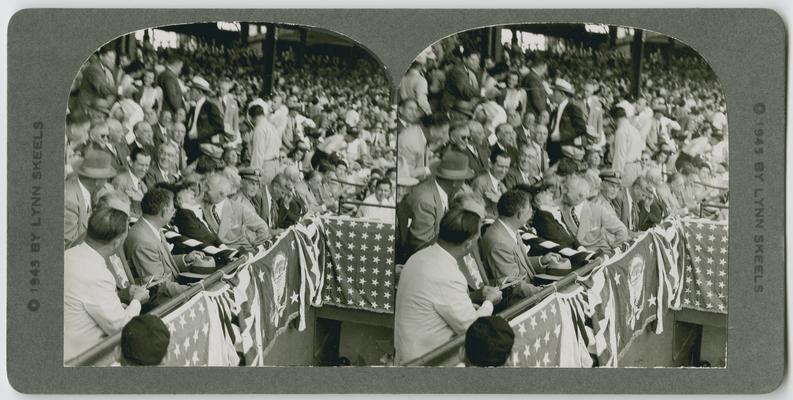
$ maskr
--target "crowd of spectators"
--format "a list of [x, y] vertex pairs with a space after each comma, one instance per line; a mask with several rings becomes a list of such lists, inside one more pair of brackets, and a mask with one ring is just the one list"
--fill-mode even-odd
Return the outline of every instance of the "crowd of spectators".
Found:
[[[504, 44], [499, 59], [481, 58], [481, 31], [471, 31], [446, 38], [423, 51], [414, 61], [398, 88], [398, 166], [400, 173], [421, 181], [397, 205], [397, 262], [404, 265], [397, 292], [395, 342], [397, 363], [410, 361], [463, 332], [476, 319], [538, 293], [542, 286], [583, 265], [570, 255], [587, 254], [586, 260], [610, 254], [665, 219], [678, 216], [698, 216], [715, 219], [727, 219], [728, 191], [728, 130], [724, 95], [715, 74], [703, 59], [689, 51], [645, 52], [638, 96], [631, 92], [631, 58], [616, 48], [589, 48], [568, 43], [564, 50], [530, 51]], [[538, 237], [545, 246], [529, 245], [527, 237]], [[445, 273], [437, 273], [442, 263]]]
[[[390, 104], [390, 90], [384, 68], [371, 56], [341, 49], [314, 51], [309, 46], [300, 57], [296, 47], [282, 44], [274, 55], [261, 56], [241, 45], [222, 45], [194, 37], [178, 48], [156, 48], [149, 43], [138, 43], [136, 54], [117, 54], [113, 42], [101, 48], [84, 63], [73, 84], [66, 117], [64, 236], [66, 273], [64, 347], [66, 360], [85, 351], [104, 337], [119, 331], [130, 319], [188, 290], [181, 273], [215, 268], [222, 261], [203, 252], [167, 243], [163, 232], [170, 231], [214, 249], [250, 252], [307, 216], [344, 214], [391, 222], [395, 220], [396, 176], [396, 107]], [[265, 89], [264, 63], [270, 61], [275, 57], [271, 92]]]

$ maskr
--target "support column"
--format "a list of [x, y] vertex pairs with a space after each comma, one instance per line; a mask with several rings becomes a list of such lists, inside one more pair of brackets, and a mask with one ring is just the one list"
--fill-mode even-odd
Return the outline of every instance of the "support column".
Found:
[[616, 47], [617, 39], [617, 33], [618, 27], [613, 25], [609, 25], [609, 48], [611, 48], [612, 49]]
[[262, 70], [263, 85], [262, 90], [263, 93], [268, 96], [272, 95], [274, 83], [274, 71], [276, 55], [275, 46], [277, 38], [276, 26], [273, 24], [266, 24], [266, 36], [262, 43], [262, 53], [263, 57]]
[[299, 28], [299, 41], [298, 50], [296, 55], [297, 57], [296, 61], [298, 66], [303, 66], [306, 52], [307, 48], [307, 29], [303, 28]]
[[241, 43], [243, 47], [247, 47], [248, 43], [249, 43], [250, 29], [250, 23], [246, 22], [242, 22], [240, 23], [241, 27]]
[[643, 41], [643, 30], [635, 29], [633, 40], [631, 47], [631, 60], [632, 64], [631, 69], [631, 95], [637, 98], [641, 95], [641, 76], [643, 57], [644, 44]]

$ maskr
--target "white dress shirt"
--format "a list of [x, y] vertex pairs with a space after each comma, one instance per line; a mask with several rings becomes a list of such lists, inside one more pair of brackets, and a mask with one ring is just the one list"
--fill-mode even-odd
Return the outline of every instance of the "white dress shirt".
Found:
[[84, 206], [86, 207], [87, 213], [90, 216], [92, 208], [91, 205], [92, 204], [91, 199], [91, 195], [87, 188], [83, 185], [79, 178], [77, 180], [84, 199]]
[[105, 260], [98, 252], [84, 242], [67, 250], [64, 255], [64, 362], [95, 346], [106, 337], [119, 331], [132, 318], [140, 313], [141, 305], [137, 300], [132, 300], [126, 309], [116, 293], [116, 280], [106, 265]]
[[436, 187], [441, 198], [441, 202], [443, 206], [444, 212], [445, 213], [448, 209], [448, 195], [442, 187], [436, 182]]
[[[361, 206], [358, 211], [358, 216], [363, 218], [372, 219], [385, 222], [394, 223], [396, 220], [396, 213], [395, 209], [391, 208], [367, 206]], [[385, 206], [395, 206], [392, 198], [387, 198], [382, 201], [378, 200], [375, 194], [371, 194], [362, 202], [372, 204], [377, 204]]]

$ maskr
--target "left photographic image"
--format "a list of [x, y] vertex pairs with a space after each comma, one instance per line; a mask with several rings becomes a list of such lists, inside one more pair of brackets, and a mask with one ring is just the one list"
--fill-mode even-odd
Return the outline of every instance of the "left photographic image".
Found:
[[228, 21], [152, 27], [120, 36], [98, 48], [76, 72], [65, 112], [63, 361], [65, 366], [330, 366], [359, 364], [379, 353], [378, 336], [389, 337], [387, 329], [368, 328], [393, 319], [395, 203], [398, 196], [396, 160], [397, 115], [385, 66], [365, 48], [341, 34], [311, 27], [266, 23]]

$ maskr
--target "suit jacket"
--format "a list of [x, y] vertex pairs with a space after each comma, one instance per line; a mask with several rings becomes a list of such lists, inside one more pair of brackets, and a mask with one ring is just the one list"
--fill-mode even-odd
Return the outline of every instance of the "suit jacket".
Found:
[[181, 208], [176, 211], [173, 222], [178, 229], [180, 234], [199, 241], [206, 244], [216, 246], [220, 246], [221, 244], [220, 240], [215, 233], [210, 230], [198, 217], [192, 210]]
[[532, 142], [531, 134], [529, 130], [522, 125], [514, 129], [516, 136], [516, 141], [519, 147], [521, 147]]
[[157, 164], [153, 164], [149, 169], [143, 180], [146, 185], [148, 189], [154, 188], [157, 184], [165, 182], [166, 183], [174, 183], [177, 179], [172, 175], [168, 177], [164, 176]]
[[170, 111], [172, 113], [179, 109], [185, 109], [183, 98], [183, 93], [179, 79], [174, 72], [167, 68], [163, 72], [158, 75], [156, 79], [156, 83], [163, 91], [163, 105], [162, 109]]
[[167, 141], [166, 132], [161, 128], [159, 124], [150, 124], [152, 129], [153, 135], [153, 140], [155, 148], [159, 149], [160, 145]]
[[85, 203], [85, 199], [76, 175], [73, 175], [66, 180], [64, 186], [64, 245], [66, 250], [80, 243], [84, 240], [85, 233], [87, 230], [87, 225], [90, 215]]
[[446, 85], [442, 101], [445, 110], [451, 110], [458, 99], [460, 100], [470, 101], [480, 96], [480, 88], [478, 79], [475, 72], [473, 74], [474, 77], [472, 81], [470, 72], [461, 62], [452, 68], [449, 73], [446, 80]]
[[107, 70], [98, 59], [89, 63], [82, 71], [82, 78], [80, 82], [79, 92], [78, 96], [81, 107], [87, 108], [95, 98], [105, 98], [117, 95], [117, 84], [115, 78], [115, 71], [111, 69]]
[[532, 221], [532, 225], [535, 229], [539, 237], [556, 243], [563, 247], [575, 249], [579, 247], [576, 237], [571, 233], [565, 225], [556, 220], [550, 212], [543, 210], [535, 209]]
[[[212, 212], [213, 205], [206, 203], [203, 204], [203, 211], [206, 221], [210, 228], [217, 236], [221, 243], [225, 244], [229, 247], [237, 249], [251, 250], [264, 241], [269, 237], [269, 230], [266, 223], [249, 207], [244, 206], [234, 199], [226, 199], [222, 210], [219, 215], [220, 219], [220, 224], [217, 223]], [[247, 233], [248, 229], [254, 232], [254, 237], [249, 238]]]
[[504, 184], [509, 191], [519, 184], [532, 185], [542, 180], [542, 172], [538, 170], [538, 174], [530, 174], [525, 180], [523, 175], [517, 167], [515, 168], [511, 168], [505, 177], [503, 181]]
[[636, 230], [640, 231], [644, 231], [649, 229], [661, 222], [664, 217], [664, 210], [659, 200], [651, 201], [649, 210], [637, 203], [634, 203], [634, 210], [636, 210]]
[[[586, 115], [581, 106], [573, 99], [569, 99], [562, 113], [559, 123], [559, 142], [548, 140], [548, 155], [550, 160], [550, 164], [554, 164], [563, 157], [561, 147], [565, 145], [582, 147], [586, 144], [575, 145], [575, 140], [580, 137], [582, 141], [587, 133], [587, 126]], [[551, 120], [551, 127], [557, 117], [556, 113], [550, 116]], [[555, 132], [549, 125], [549, 134]]]
[[501, 154], [507, 154], [510, 158], [512, 165], [516, 164], [518, 159], [519, 154], [517, 148], [513, 146], [505, 146], [500, 144], [497, 141], [494, 145], [490, 146], [490, 153], [489, 162], [494, 163], [497, 156]]
[[528, 101], [527, 108], [527, 112], [531, 111], [532, 112], [539, 117], [540, 113], [547, 108], [547, 94], [544, 87], [542, 78], [539, 77], [534, 71], [530, 71], [527, 75], [522, 78], [521, 85], [526, 91]]
[[139, 218], [141, 215], [140, 203], [143, 197], [148, 190], [148, 186], [146, 184], [144, 179], [140, 179], [139, 187], [135, 187], [131, 176], [131, 172], [128, 169], [116, 175], [112, 182], [113, 187], [118, 191], [124, 193], [129, 197], [131, 204], [131, 212], [132, 216]]
[[162, 233], [155, 234], [143, 217], [130, 228], [128, 236], [124, 244], [124, 248], [130, 266], [141, 282], [145, 283], [153, 276], [155, 281], [163, 279], [156, 292], [156, 300], [152, 304], [160, 304], [165, 300], [176, 296], [186, 290], [187, 286], [179, 285], [176, 280], [180, 272], [188, 270], [184, 260], [184, 256], [173, 256]]
[[122, 143], [110, 143], [110, 147], [112, 145], [116, 152], [111, 152], [112, 160], [111, 159], [112, 165], [119, 173], [127, 168], [130, 151], [129, 147], [126, 143], [122, 141]]
[[527, 275], [522, 283], [514, 287], [513, 294], [520, 298], [528, 297], [538, 290], [529, 283], [542, 267], [538, 257], [529, 257], [527, 248], [522, 241], [510, 233], [500, 220], [489, 226], [479, 243], [486, 269], [492, 276], [494, 284], [500, 284], [505, 277], [516, 277], [522, 274]]
[[276, 201], [274, 205], [273, 205], [276, 209], [274, 216], [275, 220], [273, 221], [275, 228], [286, 229], [297, 223], [308, 210], [305, 202], [298, 196], [294, 196], [288, 205], [281, 201]]
[[497, 203], [492, 201], [483, 195], [488, 192], [496, 192], [500, 195], [506, 192], [507, 188], [503, 181], [499, 182], [498, 189], [494, 188], [489, 172], [486, 172], [476, 177], [472, 182], [471, 185], [472, 190], [480, 194], [484, 200], [487, 216], [489, 218], [495, 219], [498, 215], [497, 208]]
[[440, 222], [445, 212], [440, 195], [437, 190], [435, 177], [431, 177], [417, 185], [397, 206], [397, 263], [402, 264], [412, 255], [418, 251], [432, 244], [436, 241], [439, 230]]
[[202, 105], [200, 110], [196, 111], [195, 106], [190, 112], [187, 117], [187, 121], [190, 126], [187, 129], [188, 135], [191, 131], [195, 113], [198, 112], [198, 118], [196, 122], [197, 134], [197, 138], [193, 139], [185, 136], [185, 150], [189, 164], [200, 156], [200, 144], [205, 143], [212, 143], [213, 138], [217, 135], [222, 135], [225, 131], [225, 127], [223, 117], [218, 107], [214, 102], [207, 98]]
[[562, 217], [571, 232], [574, 233], [578, 243], [591, 251], [602, 250], [607, 252], [611, 252], [613, 248], [629, 239], [627, 228], [613, 212], [597, 204], [585, 200], [580, 212], [578, 215], [579, 225], [575, 224], [570, 211], [570, 207], [566, 205], [562, 207]]

